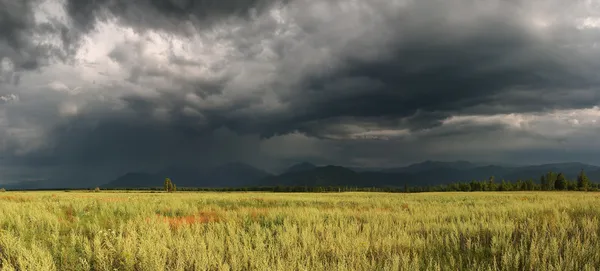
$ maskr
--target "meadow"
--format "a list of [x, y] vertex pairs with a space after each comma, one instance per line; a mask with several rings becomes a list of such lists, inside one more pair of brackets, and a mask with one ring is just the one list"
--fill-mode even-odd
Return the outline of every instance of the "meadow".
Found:
[[169, 193], [115, 192], [70, 192], [49, 191], [45, 192], [0, 192], [0, 270], [466, 270], [598, 270], [600, 266], [600, 192], [463, 192], [425, 193], [264, 193], [254, 192], [222, 193], [183, 192]]

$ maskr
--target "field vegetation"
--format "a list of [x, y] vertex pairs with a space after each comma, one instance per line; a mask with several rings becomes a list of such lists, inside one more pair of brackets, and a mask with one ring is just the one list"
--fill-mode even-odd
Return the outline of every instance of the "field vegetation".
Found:
[[165, 193], [100, 191], [92, 192], [8, 192], [0, 193], [0, 270], [466, 270], [594, 270], [600, 266], [600, 207], [600, 192], [484, 192], [408, 193], [278, 193], [256, 192], [217, 193], [189, 192]]

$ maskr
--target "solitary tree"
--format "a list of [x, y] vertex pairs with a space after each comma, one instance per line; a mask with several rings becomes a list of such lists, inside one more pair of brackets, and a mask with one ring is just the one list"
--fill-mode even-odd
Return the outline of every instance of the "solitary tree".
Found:
[[173, 185], [173, 184], [170, 178], [166, 178], [164, 182], [164, 190], [168, 192], [172, 191]]
[[555, 185], [555, 189], [558, 190], [564, 190], [566, 189], [568, 184], [566, 179], [564, 175], [561, 173], [559, 173], [556, 178]]
[[577, 178], [577, 187], [580, 191], [581, 190], [587, 191], [589, 187], [589, 180], [583, 169], [582, 169], [579, 174]]
[[6, 192], [6, 189], [4, 188], [0, 188], [0, 192]]

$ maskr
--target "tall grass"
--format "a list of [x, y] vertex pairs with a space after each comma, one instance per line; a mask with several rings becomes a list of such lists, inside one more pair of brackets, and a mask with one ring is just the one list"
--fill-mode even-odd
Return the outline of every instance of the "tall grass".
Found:
[[599, 240], [600, 194], [575, 192], [450, 193], [402, 194], [367, 193], [301, 194], [259, 193], [165, 193], [7, 192], [0, 195], [0, 270], [410, 270], [594, 270], [600, 266]]

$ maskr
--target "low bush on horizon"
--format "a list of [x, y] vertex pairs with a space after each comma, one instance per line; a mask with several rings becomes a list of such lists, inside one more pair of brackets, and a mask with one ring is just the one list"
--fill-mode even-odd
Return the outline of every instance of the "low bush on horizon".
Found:
[[600, 194], [593, 192], [523, 192], [421, 193], [415, 194], [365, 193], [294, 194], [250, 192], [244, 193], [128, 193], [104, 191], [100, 193], [47, 191], [43, 192], [7, 192], [0, 195], [0, 270], [466, 270], [593, 270], [600, 265], [600, 254], [596, 250], [600, 245], [600, 208]]

